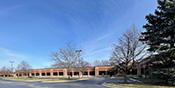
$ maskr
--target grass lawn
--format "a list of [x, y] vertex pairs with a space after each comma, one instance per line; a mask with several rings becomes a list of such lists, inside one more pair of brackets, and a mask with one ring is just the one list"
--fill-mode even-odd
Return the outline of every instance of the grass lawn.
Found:
[[56, 81], [70, 81], [75, 80], [79, 80], [79, 78], [70, 78], [72, 79], [64, 78], [61, 78], [57, 79], [50, 79], [44, 80], [48, 82], [51, 81], [49, 82]]
[[39, 80], [43, 80], [43, 79], [31, 78], [17, 78], [12, 77], [8, 78], [3, 78], [6, 79], [11, 80], [15, 80], [28, 81], [34, 81]]
[[175, 88], [175, 87], [163, 86], [159, 86], [149, 85], [135, 84], [129, 84], [115, 83], [107, 83], [107, 84], [121, 86], [128, 87], [141, 88]]
[[156, 79], [142, 78], [133, 78], [132, 76], [132, 79], [138, 80], [143, 82], [143, 83], [157, 85], [162, 85], [160, 86], [164, 85], [168, 85], [166, 83], [166, 80]]
[[8, 78], [3, 78], [9, 80], [13, 80], [26, 81], [42, 81], [47, 82], [45, 81], [49, 82], [56, 81], [54, 82], [59, 81], [57, 82], [62, 81], [68, 81], [75, 80], [79, 80], [79, 78], [70, 78], [72, 79], [64, 78], [55, 79], [49, 78], [51, 79], [47, 78], [17, 78], [12, 77]]

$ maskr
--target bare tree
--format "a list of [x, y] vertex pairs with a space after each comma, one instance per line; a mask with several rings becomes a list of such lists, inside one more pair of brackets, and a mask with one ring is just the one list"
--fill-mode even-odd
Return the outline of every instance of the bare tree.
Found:
[[95, 60], [93, 63], [93, 65], [97, 66], [101, 66], [101, 64], [100, 60]]
[[[124, 75], [124, 82], [127, 83], [127, 74], [132, 68], [135, 63], [143, 59], [148, 53], [146, 51], [146, 45], [139, 41], [140, 36], [140, 32], [136, 29], [134, 23], [131, 28], [132, 29], [127, 30], [123, 35], [123, 36], [118, 39], [118, 44], [116, 45], [115, 43], [113, 46], [113, 50], [111, 58], [111, 60], [115, 62], [116, 64], [117, 62], [118, 67], [123, 71]], [[129, 63], [132, 63], [130, 66]]]
[[84, 72], [89, 69], [86, 67], [90, 66], [89, 62], [85, 61], [83, 58], [79, 58], [81, 59], [78, 59], [77, 63], [75, 65], [76, 69], [78, 69], [82, 74], [83, 77]]
[[1, 73], [5, 78], [5, 75], [10, 75], [11, 71], [10, 69], [4, 66], [3, 66], [0, 71], [0, 75]]
[[73, 66], [77, 61], [81, 55], [81, 51], [83, 50], [76, 50], [75, 46], [74, 48], [70, 43], [67, 43], [67, 47], [65, 48], [59, 48], [59, 50], [55, 52], [52, 52], [51, 56], [51, 60], [55, 61], [55, 64], [52, 66], [58, 67], [62, 67], [67, 69], [68, 73], [68, 77], [70, 80], [70, 68], [73, 67]]
[[[26, 75], [29, 74], [29, 69], [33, 68], [31, 67], [33, 66], [30, 66], [27, 62], [23, 61], [19, 64], [18, 63], [17, 70], [19, 70], [20, 75], [21, 74], [25, 74]], [[29, 76], [30, 75], [28, 75], [28, 76]]]
[[110, 65], [114, 65], [108, 60], [96, 60], [92, 63], [96, 66], [103, 66]]
[[111, 65], [110, 61], [108, 60], [101, 60], [101, 64], [104, 66]]

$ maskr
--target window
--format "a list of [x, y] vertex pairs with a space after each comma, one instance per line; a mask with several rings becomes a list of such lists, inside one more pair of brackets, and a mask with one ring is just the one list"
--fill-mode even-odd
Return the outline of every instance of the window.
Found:
[[34, 76], [34, 73], [32, 73], [32, 76]]
[[42, 76], [45, 76], [45, 73], [42, 73]]
[[88, 75], [88, 72], [84, 72], [83, 75]]
[[75, 73], [73, 74], [78, 76], [79, 74], [79, 72], [73, 72]]
[[91, 71], [90, 74], [91, 75], [95, 75], [95, 71]]
[[59, 72], [59, 75], [62, 76], [63, 76], [63, 72]]
[[99, 75], [105, 75], [105, 71], [99, 71]]
[[47, 76], [50, 76], [50, 73], [47, 73]]
[[39, 73], [36, 73], [36, 76], [39, 76]]
[[57, 72], [53, 72], [53, 76], [57, 76]]

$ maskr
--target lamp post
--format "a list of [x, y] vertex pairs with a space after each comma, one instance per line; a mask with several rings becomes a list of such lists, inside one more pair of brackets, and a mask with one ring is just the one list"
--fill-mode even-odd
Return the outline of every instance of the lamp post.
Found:
[[78, 53], [78, 56], [80, 56], [80, 52], [82, 52], [81, 48], [80, 50], [78, 50], [74, 51]]
[[9, 61], [11, 64], [11, 71], [13, 74], [13, 65], [14, 61]]
[[[81, 48], [80, 50], [78, 50], [74, 51], [78, 53], [78, 58], [77, 56], [78, 60], [80, 56], [80, 52], [82, 52]], [[80, 78], [80, 73], [78, 74], [79, 76]]]
[[76, 52], [80, 52], [79, 53], [83, 51], [80, 49], [81, 50], [76, 50]]

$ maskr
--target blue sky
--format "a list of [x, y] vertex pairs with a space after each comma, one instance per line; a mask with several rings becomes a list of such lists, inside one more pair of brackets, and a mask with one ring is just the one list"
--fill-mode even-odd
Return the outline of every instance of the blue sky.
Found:
[[134, 22], [138, 29], [142, 29], [142, 25], [146, 23], [145, 16], [150, 13], [153, 13], [156, 8], [157, 4], [157, 0], [3, 0], [0, 4], [0, 61], [0, 67], [5, 66], [10, 67], [9, 61], [11, 60], [15, 61], [14, 66], [15, 67], [23, 60], [29, 63], [34, 68], [43, 68], [48, 67], [53, 63], [50, 59], [50, 52], [58, 49], [65, 46], [68, 41], [75, 45], [84, 49], [84, 59], [92, 63], [95, 60], [104, 60], [110, 58], [111, 49], [111, 45], [117, 42], [117, 38], [120, 37], [125, 30], [129, 29]]

